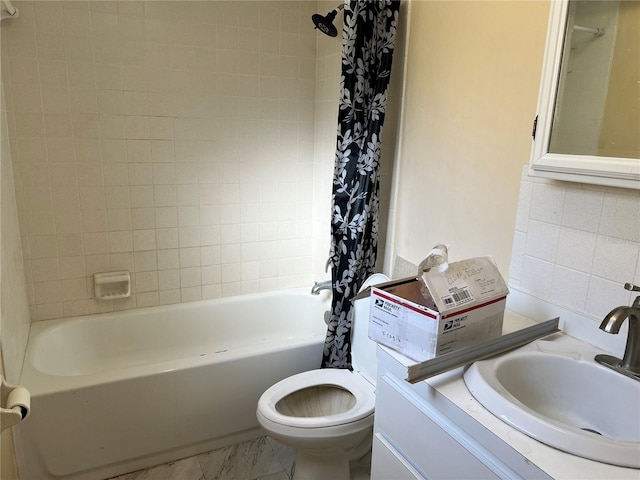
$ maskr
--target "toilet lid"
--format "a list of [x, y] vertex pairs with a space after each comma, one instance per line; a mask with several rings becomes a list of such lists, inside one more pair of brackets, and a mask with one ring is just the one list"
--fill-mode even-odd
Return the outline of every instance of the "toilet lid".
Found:
[[[374, 387], [358, 374], [344, 369], [325, 368], [304, 372], [284, 379], [272, 386], [264, 392], [258, 403], [258, 409], [262, 415], [273, 422], [292, 427], [307, 428], [319, 428], [351, 423], [373, 414], [375, 405], [375, 392]], [[328, 415], [308, 417], [286, 415], [276, 410], [276, 405], [287, 396], [306, 388], [317, 387], [321, 386], [332, 386], [349, 391], [354, 397], [355, 405], [344, 412]]]

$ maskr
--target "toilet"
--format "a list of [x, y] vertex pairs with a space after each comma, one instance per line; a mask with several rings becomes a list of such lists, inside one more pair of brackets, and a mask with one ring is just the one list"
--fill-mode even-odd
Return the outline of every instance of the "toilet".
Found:
[[[286, 378], [267, 389], [259, 399], [257, 410], [257, 419], [264, 431], [272, 438], [284, 444], [298, 449], [294, 476], [294, 480], [347, 480], [351, 479], [349, 462], [362, 458], [370, 452], [371, 448], [375, 402], [376, 364], [376, 343], [368, 338], [369, 298], [355, 301], [352, 331], [352, 361], [353, 371], [327, 368], [308, 371]], [[373, 285], [388, 281], [388, 277], [382, 274], [374, 274], [365, 281], [361, 290]]]

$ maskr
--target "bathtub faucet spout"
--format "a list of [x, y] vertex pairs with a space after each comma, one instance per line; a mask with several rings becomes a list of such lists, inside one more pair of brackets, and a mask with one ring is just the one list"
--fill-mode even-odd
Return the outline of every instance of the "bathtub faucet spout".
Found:
[[314, 284], [311, 290], [311, 294], [313, 295], [317, 295], [319, 294], [321, 290], [331, 290], [332, 288], [332, 283], [331, 279], [326, 281], [320, 282], [314, 282]]

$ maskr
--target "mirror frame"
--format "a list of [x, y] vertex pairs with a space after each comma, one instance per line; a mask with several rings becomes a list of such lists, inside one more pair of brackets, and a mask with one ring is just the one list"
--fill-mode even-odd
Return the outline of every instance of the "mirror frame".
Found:
[[534, 128], [535, 134], [532, 148], [529, 172], [531, 176], [543, 177], [560, 180], [618, 187], [640, 189], [640, 159], [583, 155], [558, 154], [549, 152], [550, 139], [561, 65], [568, 12], [569, 0], [551, 0], [548, 30], [537, 109], [538, 113]]

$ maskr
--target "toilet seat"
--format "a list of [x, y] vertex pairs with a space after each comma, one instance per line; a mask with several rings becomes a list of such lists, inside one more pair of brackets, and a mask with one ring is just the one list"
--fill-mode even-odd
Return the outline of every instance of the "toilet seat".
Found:
[[[373, 414], [375, 405], [375, 390], [373, 386], [357, 373], [344, 369], [325, 368], [304, 372], [287, 378], [277, 383], [265, 391], [259, 401], [258, 410], [269, 420], [275, 423], [290, 427], [305, 428], [319, 428], [346, 424], [354, 422]], [[334, 386], [348, 391], [354, 396], [355, 405], [347, 411], [333, 415], [312, 417], [301, 417], [284, 415], [276, 409], [276, 404], [287, 396], [305, 388], [323, 386], [323, 385]]]

